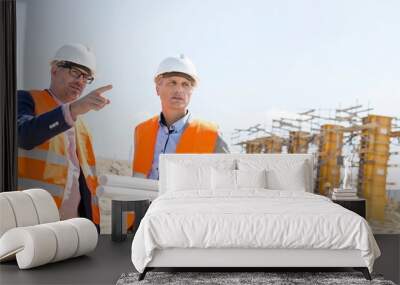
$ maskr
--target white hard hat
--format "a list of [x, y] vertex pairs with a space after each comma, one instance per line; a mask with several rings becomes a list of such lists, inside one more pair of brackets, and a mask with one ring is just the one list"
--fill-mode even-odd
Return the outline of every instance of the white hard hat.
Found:
[[195, 67], [191, 60], [187, 57], [182, 54], [178, 57], [169, 57], [163, 60], [160, 64], [156, 73], [155, 78], [155, 79], [159, 76], [163, 74], [173, 72], [177, 72], [189, 75], [194, 80], [195, 84], [197, 84], [199, 80], [197, 72]]
[[67, 61], [87, 67], [93, 74], [96, 72], [96, 59], [93, 51], [89, 48], [81, 44], [67, 44], [59, 48], [54, 57], [51, 61]]

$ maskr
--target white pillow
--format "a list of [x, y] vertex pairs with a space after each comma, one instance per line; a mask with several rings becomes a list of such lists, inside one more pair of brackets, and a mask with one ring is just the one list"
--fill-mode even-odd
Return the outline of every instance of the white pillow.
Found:
[[307, 184], [305, 178], [305, 171], [304, 164], [301, 164], [292, 169], [286, 172], [281, 170], [273, 169], [267, 171], [267, 172], [268, 189], [277, 190], [282, 190], [299, 191], [306, 192]]
[[264, 168], [263, 170], [236, 170], [237, 182], [237, 188], [267, 188], [267, 172]]
[[197, 167], [192, 165], [189, 167], [183, 164], [172, 163], [168, 164], [167, 191], [181, 191], [199, 189], [211, 189], [211, 167], [201, 166]]
[[211, 172], [212, 188], [214, 190], [235, 190], [243, 188], [267, 188], [267, 181], [266, 170], [234, 170], [218, 169], [212, 168]]
[[224, 169], [220, 169], [212, 168], [211, 171], [211, 182], [212, 180], [211, 188], [214, 190], [222, 190], [220, 189], [229, 190], [236, 190], [236, 170]]
[[312, 187], [310, 179], [311, 173], [308, 167], [309, 163], [308, 159], [294, 160], [296, 159], [289, 159], [282, 157], [282, 159], [279, 158], [273, 161], [269, 160], [267, 161], [262, 159], [238, 160], [238, 166], [240, 170], [248, 170], [259, 171], [266, 168], [267, 187], [268, 189], [279, 190], [306, 191]]

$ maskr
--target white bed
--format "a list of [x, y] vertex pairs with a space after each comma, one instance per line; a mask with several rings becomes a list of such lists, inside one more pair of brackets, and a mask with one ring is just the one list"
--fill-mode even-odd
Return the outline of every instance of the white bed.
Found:
[[195, 155], [191, 154], [169, 154], [160, 156], [160, 195], [152, 204], [142, 221], [132, 243], [132, 262], [143, 278], [147, 270], [157, 267], [347, 267], [361, 268], [367, 279], [372, 269], [374, 260], [381, 254], [367, 222], [360, 216], [332, 202], [325, 197], [311, 193], [313, 188], [313, 160], [311, 155], [261, 154], [254, 155], [242, 154]]

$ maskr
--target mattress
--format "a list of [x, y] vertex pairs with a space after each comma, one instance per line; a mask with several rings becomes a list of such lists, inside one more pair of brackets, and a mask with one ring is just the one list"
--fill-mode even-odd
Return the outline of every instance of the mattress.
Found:
[[132, 244], [132, 261], [137, 271], [142, 272], [152, 259], [156, 250], [177, 248], [182, 249], [241, 249], [321, 249], [344, 250], [359, 250], [368, 269], [372, 271], [374, 260], [379, 256], [380, 252], [367, 221], [360, 216], [332, 202], [328, 198], [307, 192], [260, 189], [243, 189], [239, 191], [231, 191], [227, 189], [218, 195], [214, 194], [207, 195], [207, 191], [183, 191], [166, 193], [154, 200], [139, 227]]

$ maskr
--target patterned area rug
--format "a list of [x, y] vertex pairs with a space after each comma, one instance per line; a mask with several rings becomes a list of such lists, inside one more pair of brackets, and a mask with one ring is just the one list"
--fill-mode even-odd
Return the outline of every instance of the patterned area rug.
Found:
[[168, 284], [176, 285], [193, 284], [218, 284], [229, 285], [236, 284], [240, 285], [247, 284], [277, 284], [281, 285], [304, 284], [326, 284], [331, 285], [336, 284], [340, 285], [355, 284], [379, 284], [396, 285], [392, 281], [384, 280], [382, 276], [376, 275], [372, 275], [373, 281], [366, 280], [361, 272], [148, 272], [144, 280], [138, 281], [139, 273], [132, 273], [122, 274], [116, 285], [151, 284], [155, 284], [159, 285]]

